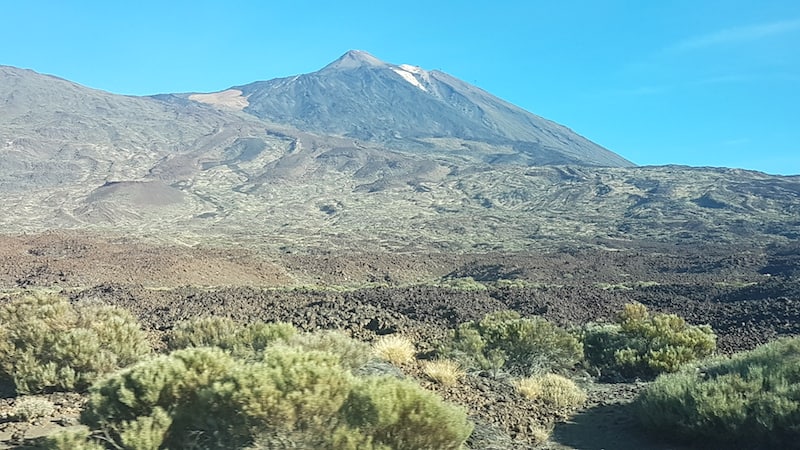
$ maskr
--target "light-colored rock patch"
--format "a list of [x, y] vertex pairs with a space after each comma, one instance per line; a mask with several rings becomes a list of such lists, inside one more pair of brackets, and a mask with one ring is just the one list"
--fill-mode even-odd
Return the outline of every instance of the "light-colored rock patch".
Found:
[[247, 98], [242, 95], [242, 91], [233, 89], [223, 91], [214, 93], [202, 94], [193, 94], [189, 96], [190, 100], [233, 109], [238, 110], [242, 110], [249, 105]]

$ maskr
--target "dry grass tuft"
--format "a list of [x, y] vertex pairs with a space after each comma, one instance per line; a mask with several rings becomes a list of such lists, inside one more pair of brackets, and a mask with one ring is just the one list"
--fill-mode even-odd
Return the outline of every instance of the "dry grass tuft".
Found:
[[401, 365], [414, 361], [416, 352], [414, 345], [409, 338], [396, 334], [390, 334], [382, 337], [375, 341], [372, 346], [373, 353], [379, 358], [387, 361], [395, 365]]
[[549, 440], [552, 431], [549, 429], [542, 426], [534, 426], [530, 432], [530, 436], [533, 440], [536, 445], [540, 445]]
[[422, 364], [422, 372], [433, 381], [445, 386], [451, 386], [456, 384], [461, 378], [465, 376], [465, 372], [457, 362], [447, 359], [439, 359], [441, 360], [429, 361], [424, 361]]
[[583, 405], [586, 400], [586, 394], [571, 380], [560, 375], [552, 374], [546, 374], [544, 375], [534, 376], [518, 380], [516, 384], [518, 391], [529, 399], [540, 400], [549, 406], [559, 410], [573, 410]]

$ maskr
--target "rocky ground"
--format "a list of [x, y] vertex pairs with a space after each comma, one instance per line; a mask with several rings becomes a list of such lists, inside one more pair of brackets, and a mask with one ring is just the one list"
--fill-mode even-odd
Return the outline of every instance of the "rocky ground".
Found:
[[[541, 315], [566, 327], [611, 320], [623, 304], [638, 300], [653, 310], [678, 313], [692, 323], [708, 323], [717, 331], [720, 352], [744, 350], [779, 336], [800, 334], [800, 263], [796, 247], [735, 248], [628, 245], [606, 250], [563, 248], [548, 253], [478, 254], [345, 254], [311, 253], [258, 254], [244, 249], [220, 249], [165, 246], [119, 237], [100, 237], [84, 234], [54, 233], [35, 235], [0, 237], [0, 288], [7, 292], [33, 288], [59, 289], [74, 300], [92, 298], [129, 308], [156, 338], [181, 320], [209, 313], [244, 321], [289, 321], [300, 329], [341, 328], [366, 341], [379, 335], [398, 332], [412, 336], [422, 354], [434, 349], [451, 327], [501, 309], [513, 309], [525, 315]], [[444, 398], [466, 406], [477, 427], [471, 442], [473, 448], [530, 448], [536, 423], [554, 421], [555, 417], [540, 417], [536, 403], [520, 400], [509, 381], [472, 373], [459, 387], [441, 388], [429, 382], [426, 387], [437, 390]], [[677, 448], [640, 433], [626, 407], [644, 384], [607, 384], [593, 381], [588, 374], [575, 373], [590, 395], [588, 405], [568, 422], [557, 425], [545, 449]], [[57, 407], [49, 417], [26, 422], [7, 416], [16, 400], [10, 397], [0, 401], [0, 448], [74, 423], [81, 399], [57, 394], [50, 399]], [[403, 368], [407, 376], [418, 376], [418, 367]]]

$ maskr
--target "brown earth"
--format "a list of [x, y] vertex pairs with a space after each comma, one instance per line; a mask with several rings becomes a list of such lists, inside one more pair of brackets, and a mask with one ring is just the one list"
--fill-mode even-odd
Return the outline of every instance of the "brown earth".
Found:
[[[464, 321], [478, 319], [492, 310], [513, 309], [525, 315], [541, 315], [566, 327], [611, 320], [623, 304], [639, 300], [652, 310], [679, 313], [692, 323], [709, 323], [718, 335], [722, 353], [748, 349], [779, 336], [800, 334], [800, 257], [793, 247], [738, 248], [629, 246], [606, 250], [564, 248], [548, 253], [478, 254], [363, 254], [301, 253], [261, 254], [242, 248], [222, 249], [155, 244], [122, 236], [106, 237], [82, 233], [55, 233], [0, 237], [0, 287], [7, 292], [33, 288], [58, 288], [72, 299], [94, 298], [130, 309], [154, 335], [161, 335], [179, 321], [200, 315], [220, 315], [240, 321], [289, 321], [302, 330], [340, 328], [365, 341], [378, 335], [399, 332], [413, 337], [422, 355], [434, 349], [450, 329]], [[478, 428], [471, 441], [472, 448], [531, 448], [535, 425], [554, 422], [558, 417], [542, 417], [536, 403], [520, 399], [509, 381], [474, 373], [456, 388], [441, 388], [424, 380], [417, 367], [405, 367], [403, 371], [451, 401], [465, 406]], [[566, 423], [558, 425], [545, 448], [674, 448], [639, 432], [626, 407], [643, 384], [603, 384], [583, 378], [590, 400], [585, 409]], [[9, 421], [0, 424], [0, 439], [9, 444], [22, 435], [28, 437], [38, 429]], [[485, 283], [485, 289], [470, 290], [456, 287], [468, 277]], [[72, 425], [75, 420], [62, 417], [43, 422], [37, 426]]]

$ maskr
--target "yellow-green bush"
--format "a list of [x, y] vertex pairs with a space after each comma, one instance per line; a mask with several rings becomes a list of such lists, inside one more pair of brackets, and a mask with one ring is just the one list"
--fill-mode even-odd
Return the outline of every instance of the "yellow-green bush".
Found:
[[293, 338], [288, 341], [289, 345], [298, 347], [307, 350], [312, 350], [326, 352], [338, 356], [342, 365], [351, 370], [361, 367], [367, 363], [372, 355], [370, 347], [367, 343], [351, 338], [341, 331], [335, 330], [321, 330], [312, 332], [296, 334]]
[[264, 361], [250, 362], [236, 358], [218, 348], [194, 348], [182, 350], [135, 365], [104, 380], [91, 388], [89, 400], [81, 420], [92, 429], [100, 430], [125, 449], [126, 442], [154, 442], [157, 448], [184, 448], [188, 446], [210, 449], [242, 448], [252, 443], [260, 430], [307, 430], [326, 426], [333, 420], [350, 391], [351, 377], [340, 367], [338, 358], [328, 354], [281, 347], [264, 351]]
[[708, 325], [688, 325], [685, 320], [674, 314], [650, 314], [644, 305], [636, 303], [625, 305], [616, 324], [594, 325], [587, 326], [583, 331], [583, 342], [586, 361], [604, 376], [620, 376], [625, 378], [640, 377], [652, 377], [660, 373], [677, 371], [682, 365], [693, 360], [711, 355], [716, 347], [716, 336]]
[[106, 448], [98, 442], [90, 439], [90, 431], [87, 429], [79, 429], [75, 430], [65, 430], [46, 437], [42, 443], [41, 448], [56, 450], [105, 450]]
[[[469, 424], [463, 411], [447, 405], [434, 395], [411, 383], [391, 379], [359, 380], [342, 367], [339, 357], [333, 354], [279, 344], [266, 347], [260, 360], [238, 358], [219, 348], [203, 347], [183, 349], [136, 364], [93, 385], [81, 421], [95, 431], [92, 437], [85, 437], [83, 441], [101, 443], [107, 448], [159, 449], [172, 448], [232, 449], [241, 448], [317, 448], [386, 450], [392, 448], [422, 449], [435, 448], [458, 448], [469, 436]], [[420, 431], [433, 430], [438, 432], [411, 438]], [[50, 448], [62, 448], [51, 442]]]
[[84, 390], [98, 377], [138, 361], [152, 351], [145, 335], [138, 323], [128, 311], [121, 308], [89, 302], [71, 304], [64, 298], [52, 294], [28, 293], [14, 298], [0, 308], [0, 376], [11, 382], [18, 393], [34, 393], [56, 390]]
[[729, 358], [723, 357], [711, 358], [685, 367], [677, 373], [661, 375], [640, 395], [635, 404], [639, 418], [646, 427], [670, 436], [679, 436], [696, 441], [704, 439], [718, 447], [741, 448], [796, 448], [800, 439], [800, 338], [775, 341], [759, 347], [752, 351], [737, 354]]
[[172, 350], [194, 347], [205, 347], [209, 346], [221, 348], [238, 357], [257, 357], [269, 345], [276, 342], [286, 342], [298, 332], [290, 323], [268, 323], [258, 322], [245, 325], [237, 323], [230, 318], [211, 316], [179, 322], [168, 336], [168, 348]]
[[538, 316], [522, 318], [518, 313], [511, 311], [503, 311], [487, 315], [479, 322], [468, 322], [460, 325], [451, 335], [449, 341], [441, 348], [441, 353], [462, 363], [465, 367], [496, 370], [504, 369], [510, 372], [523, 375], [561, 370], [572, 367], [582, 359], [583, 350], [581, 344], [573, 335]]
[[373, 443], [386, 446], [393, 449], [459, 449], [470, 435], [473, 427], [463, 410], [445, 403], [433, 393], [422, 389], [413, 382], [389, 377], [374, 377], [356, 383], [343, 408], [347, 423], [351, 427], [359, 430], [371, 437]]

